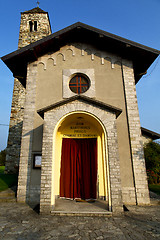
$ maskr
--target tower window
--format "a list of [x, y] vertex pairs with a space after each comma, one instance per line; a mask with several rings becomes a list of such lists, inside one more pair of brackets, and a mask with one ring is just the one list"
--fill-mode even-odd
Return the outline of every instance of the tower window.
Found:
[[89, 88], [90, 84], [88, 78], [85, 76], [81, 74], [78, 74], [72, 78], [69, 83], [69, 88], [70, 88], [72, 92], [79, 94], [86, 92]]
[[32, 32], [32, 29], [33, 25], [32, 21], [29, 21], [30, 32]]
[[37, 21], [34, 21], [34, 31], [37, 31]]
[[[29, 21], [29, 25], [30, 31], [31, 33], [34, 29], [34, 31], [37, 31], [37, 21], [34, 21], [34, 23], [31, 21]], [[33, 27], [34, 27], [34, 28], [33, 29]]]

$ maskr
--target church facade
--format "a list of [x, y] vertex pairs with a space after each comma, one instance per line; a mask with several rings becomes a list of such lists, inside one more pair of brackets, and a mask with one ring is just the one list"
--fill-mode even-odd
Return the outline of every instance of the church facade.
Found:
[[29, 11], [22, 13], [19, 43], [19, 50], [5, 56], [2, 59], [14, 74], [15, 81], [11, 114], [9, 139], [8, 144], [8, 157], [6, 167], [9, 171], [15, 171], [17, 165], [19, 169], [19, 175], [17, 197], [17, 202], [40, 203], [40, 213], [48, 213], [56, 207], [56, 198], [83, 199], [81, 200], [99, 199], [103, 200], [108, 210], [114, 212], [121, 212], [125, 204], [150, 204], [144, 157], [142, 136], [137, 101], [135, 85], [153, 62], [159, 56], [159, 51], [150, 48], [92, 27], [79, 22], [52, 34], [50, 26], [48, 14], [38, 7]]

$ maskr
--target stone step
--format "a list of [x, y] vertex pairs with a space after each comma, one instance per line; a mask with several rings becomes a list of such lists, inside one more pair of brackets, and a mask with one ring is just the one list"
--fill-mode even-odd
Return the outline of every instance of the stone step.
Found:
[[151, 205], [157, 206], [155, 205], [160, 205], [160, 200], [158, 199], [150, 199]]
[[0, 202], [16, 202], [16, 198], [14, 197], [0, 197]]
[[4, 191], [0, 192], [0, 197], [10, 197], [8, 196], [12, 197], [15, 197], [15, 193], [13, 192], [9, 192]]
[[112, 216], [112, 212], [107, 211], [105, 212], [76, 212], [60, 211], [53, 211], [55, 210], [51, 211], [51, 215], [58, 216], [80, 216], [93, 217], [97, 217], [95, 216], [100, 217], [104, 216], [102, 217], [108, 217]]
[[149, 192], [150, 194], [150, 199], [151, 205], [160, 205], [160, 195], [157, 194], [151, 191]]
[[10, 188], [4, 191], [0, 192], [0, 202], [16, 202], [15, 192], [11, 189]]

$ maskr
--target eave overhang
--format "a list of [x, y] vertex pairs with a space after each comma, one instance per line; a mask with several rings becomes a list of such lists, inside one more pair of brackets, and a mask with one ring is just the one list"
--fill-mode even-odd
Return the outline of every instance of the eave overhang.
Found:
[[144, 135], [152, 139], [153, 140], [155, 140], [160, 139], [160, 134], [157, 133], [142, 127], [141, 126], [142, 135]]
[[136, 84], [142, 76], [158, 56], [160, 53], [160, 51], [156, 50], [126, 39], [107, 32], [90, 26], [82, 23], [78, 22], [74, 24], [50, 35], [40, 40], [20, 49], [2, 57], [3, 62], [5, 63], [12, 72], [14, 77], [18, 78], [25, 87], [26, 76], [27, 70], [27, 64], [36, 60], [40, 57], [47, 53], [57, 51], [63, 46], [74, 42], [78, 42], [91, 44], [100, 50], [115, 54], [122, 58], [132, 60], [134, 69]]
[[122, 110], [119, 108], [106, 104], [105, 104], [102, 102], [85, 96], [81, 95], [78, 95], [71, 97], [67, 99], [65, 99], [56, 103], [46, 107], [38, 110], [37, 112], [44, 120], [44, 113], [53, 109], [57, 107], [59, 107], [65, 104], [78, 100], [101, 108], [109, 111], [115, 114], [117, 119], [120, 114], [121, 114]]

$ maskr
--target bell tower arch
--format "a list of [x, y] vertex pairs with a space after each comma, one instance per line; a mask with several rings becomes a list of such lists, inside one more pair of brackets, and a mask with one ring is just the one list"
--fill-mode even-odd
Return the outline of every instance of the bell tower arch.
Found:
[[[8, 140], [7, 146], [6, 163], [6, 171], [12, 173], [18, 172], [19, 161], [20, 157], [21, 141], [22, 130], [23, 124], [23, 117], [25, 97], [25, 85], [24, 87], [16, 77], [14, 80], [14, 85], [11, 110], [10, 121]], [[51, 34], [51, 27], [48, 13], [41, 9], [37, 5], [37, 7], [25, 12], [21, 12], [21, 16], [20, 29], [19, 34], [18, 49], [22, 48]]]

